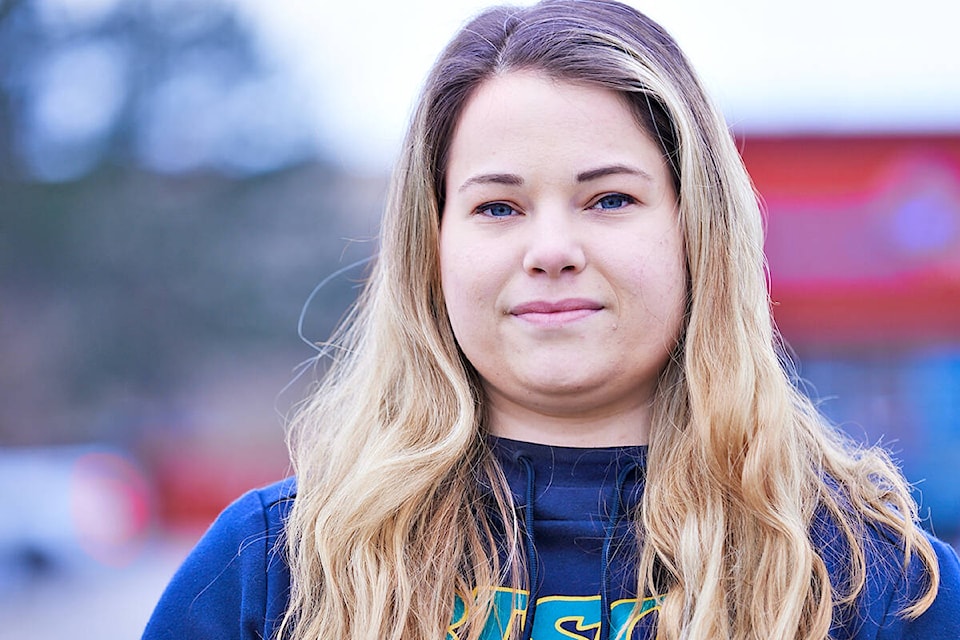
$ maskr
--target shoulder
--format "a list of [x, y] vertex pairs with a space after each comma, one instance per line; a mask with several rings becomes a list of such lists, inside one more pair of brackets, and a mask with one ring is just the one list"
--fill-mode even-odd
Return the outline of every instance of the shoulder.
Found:
[[[902, 611], [916, 600], [930, 585], [930, 576], [919, 556], [912, 555], [908, 565], [885, 581], [894, 583], [886, 588], [891, 593], [881, 628], [880, 638], [939, 640], [955, 640], [960, 637], [960, 561], [955, 550], [940, 539], [924, 533], [933, 548], [939, 571], [939, 582], [935, 600], [927, 610], [914, 620], [908, 620], [901, 615]], [[903, 563], [903, 555], [895, 541], [890, 544], [898, 549], [892, 560]]]
[[249, 491], [235, 501], [222, 512], [207, 533], [235, 533], [247, 530], [254, 532], [261, 530], [265, 533], [278, 533], [293, 504], [297, 488], [295, 478], [289, 478], [261, 488]]
[[292, 478], [244, 494], [222, 512], [190, 553], [167, 587], [150, 620], [143, 637], [150, 640], [166, 639], [235, 638], [240, 639], [268, 637], [274, 621], [286, 608], [289, 585], [289, 575], [283, 553], [283, 525], [296, 495], [296, 483]]
[[251, 571], [250, 578], [258, 577], [256, 571], [260, 568], [256, 564], [263, 557], [281, 554], [283, 527], [296, 495], [296, 482], [291, 478], [246, 493], [226, 508], [211, 525], [192, 552], [187, 561], [196, 558], [206, 561], [219, 560], [224, 564], [223, 569], [232, 570]]
[[[901, 613], [922, 595], [930, 585], [931, 576], [920, 557], [914, 552], [906, 562], [903, 542], [898, 534], [880, 525], [867, 525], [861, 530], [865, 567], [865, 582], [853, 606], [837, 608], [831, 637], [852, 640], [881, 639], [885, 640], [960, 639], [960, 562], [955, 551], [946, 543], [924, 532], [935, 553], [939, 571], [940, 581], [935, 601], [922, 615], [910, 621]], [[827, 566], [834, 589], [847, 590], [850, 584], [850, 549], [836, 522], [831, 517], [817, 517], [812, 532], [813, 540]]]

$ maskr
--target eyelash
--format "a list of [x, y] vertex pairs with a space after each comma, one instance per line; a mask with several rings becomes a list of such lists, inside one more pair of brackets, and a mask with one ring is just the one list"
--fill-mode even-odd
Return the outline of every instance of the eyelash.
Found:
[[[631, 196], [621, 193], [609, 193], [598, 198], [589, 208], [597, 210], [616, 210], [637, 203], [637, 200]], [[501, 202], [492, 202], [480, 206], [475, 209], [476, 213], [485, 215], [492, 218], [503, 218], [512, 217], [512, 214], [519, 211], [507, 203]], [[615, 198], [621, 202], [620, 206], [608, 207], [601, 206], [602, 202]], [[508, 210], [506, 215], [494, 215], [491, 211], [496, 208]]]
[[[636, 199], [628, 195], [620, 193], [612, 193], [599, 197], [591, 207], [591, 209], [606, 210], [615, 210], [637, 203]], [[609, 199], [617, 199], [623, 202], [621, 205], [616, 207], [607, 208], [600, 206], [602, 202]]]
[[475, 209], [476, 213], [482, 214], [494, 218], [501, 218], [512, 217], [509, 215], [493, 215], [490, 211], [495, 208], [501, 208], [508, 209], [510, 213], [514, 213], [518, 210], [508, 204], [501, 202], [492, 202], [480, 206]]

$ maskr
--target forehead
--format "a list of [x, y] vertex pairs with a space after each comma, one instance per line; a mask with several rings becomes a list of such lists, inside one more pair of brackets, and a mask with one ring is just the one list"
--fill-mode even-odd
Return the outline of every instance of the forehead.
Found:
[[454, 133], [466, 119], [486, 119], [486, 126], [491, 125], [496, 118], [503, 126], [512, 122], [524, 125], [531, 124], [523, 117], [532, 115], [535, 123], [565, 123], [577, 125], [590, 121], [599, 123], [630, 121], [639, 129], [643, 129], [628, 98], [623, 93], [589, 83], [556, 78], [539, 71], [529, 70], [519, 70], [494, 75], [480, 83], [468, 98], [460, 115]]
[[517, 71], [491, 77], [476, 89], [464, 107], [453, 133], [447, 159], [446, 176], [448, 190], [473, 171], [520, 171], [531, 168], [578, 173], [598, 164], [621, 164], [642, 165], [644, 171], [660, 175], [666, 171], [662, 150], [641, 125], [628, 99], [621, 93], [593, 85], [554, 79], [543, 74], [529, 71]]

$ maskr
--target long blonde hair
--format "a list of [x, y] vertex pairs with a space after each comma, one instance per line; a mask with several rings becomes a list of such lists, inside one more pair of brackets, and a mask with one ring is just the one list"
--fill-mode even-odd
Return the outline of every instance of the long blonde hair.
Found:
[[[690, 287], [683, 336], [659, 383], [651, 434], [646, 490], [637, 523], [641, 544], [637, 581], [638, 593], [663, 597], [658, 623], [660, 638], [826, 638], [834, 608], [854, 601], [865, 583], [864, 528], [878, 524], [898, 534], [908, 560], [916, 554], [927, 568], [928, 588], [902, 615], [918, 616], [935, 598], [939, 575], [933, 549], [916, 527], [916, 509], [902, 475], [881, 450], [857, 448], [840, 436], [795, 387], [771, 320], [764, 259], [762, 220], [756, 196], [728, 130], [678, 46], [662, 28], [630, 7], [605, 0], [547, 0], [529, 8], [494, 7], [469, 22], [442, 52], [427, 81], [408, 132], [384, 215], [378, 261], [352, 314], [331, 342], [331, 367], [291, 424], [290, 445], [299, 491], [285, 531], [292, 579], [291, 601], [280, 633], [299, 639], [348, 638], [435, 640], [446, 635], [456, 595], [466, 599], [471, 616], [459, 637], [478, 639], [490, 604], [486, 585], [524, 586], [518, 523], [503, 476], [484, 444], [483, 397], [475, 372], [456, 347], [440, 287], [438, 249], [446, 155], [458, 116], [476, 88], [494, 74], [523, 69], [615, 90], [630, 101], [640, 126], [662, 143], [677, 188]], [[847, 581], [832, 585], [823, 559], [810, 538], [811, 523], [819, 512], [835, 521], [850, 551]], [[493, 509], [479, 487], [493, 488]]]

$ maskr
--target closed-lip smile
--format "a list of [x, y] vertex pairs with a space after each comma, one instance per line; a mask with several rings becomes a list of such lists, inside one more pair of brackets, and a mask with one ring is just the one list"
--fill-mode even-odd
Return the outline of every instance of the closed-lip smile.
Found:
[[578, 320], [591, 315], [605, 308], [602, 304], [594, 300], [582, 298], [570, 298], [557, 301], [535, 300], [519, 304], [509, 309], [510, 315], [534, 324], [549, 326], [555, 326]]

